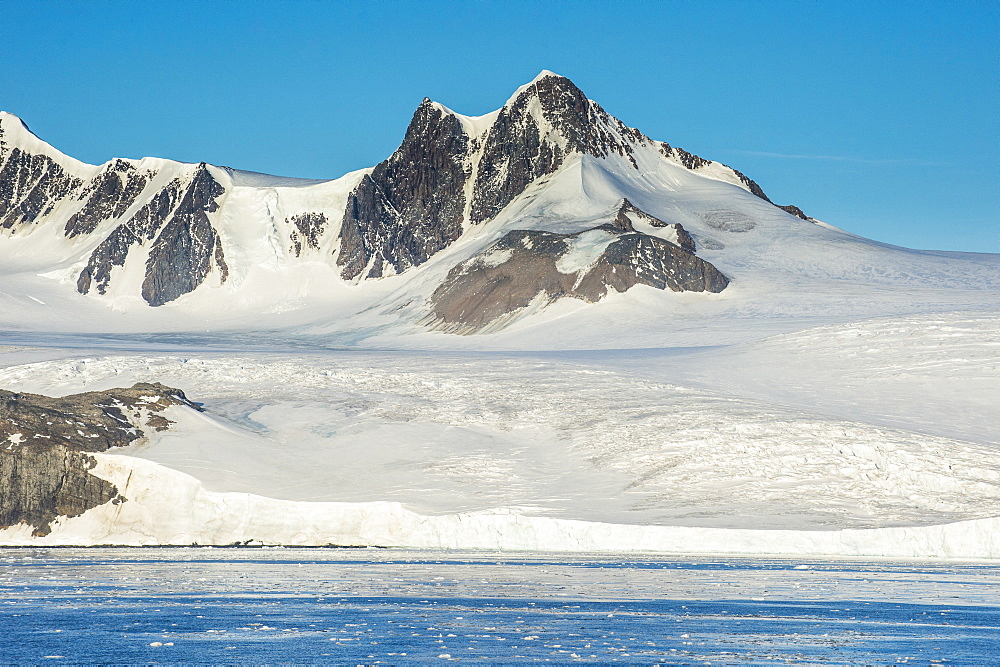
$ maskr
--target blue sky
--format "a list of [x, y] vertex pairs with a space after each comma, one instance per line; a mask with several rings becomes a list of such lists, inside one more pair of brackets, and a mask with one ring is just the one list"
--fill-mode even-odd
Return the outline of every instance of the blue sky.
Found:
[[1, 0], [0, 5], [0, 108], [21, 116], [37, 134], [67, 154], [94, 164], [115, 157], [160, 156], [293, 176], [328, 179], [381, 161], [396, 148], [414, 109], [425, 95], [462, 113], [477, 115], [498, 108], [516, 87], [546, 68], [569, 77], [607, 110], [652, 137], [733, 166], [756, 179], [776, 203], [796, 203], [809, 214], [863, 236], [911, 247], [1000, 253], [1000, 4], [993, 2], [488, 2], [52, 2]]

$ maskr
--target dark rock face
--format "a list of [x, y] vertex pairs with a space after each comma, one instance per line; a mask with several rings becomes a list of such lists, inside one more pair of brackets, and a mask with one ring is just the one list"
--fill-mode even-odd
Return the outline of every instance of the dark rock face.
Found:
[[814, 219], [807, 215], [798, 207], [794, 205], [778, 205], [777, 207], [796, 217], [807, 221], [814, 222]]
[[643, 221], [656, 228], [673, 228], [676, 233], [676, 245], [689, 254], [693, 254], [697, 251], [695, 241], [680, 223], [669, 224], [658, 218], [639, 209], [626, 198], [624, 198], [617, 212], [613, 224], [623, 231], [629, 232], [634, 231], [633, 220]]
[[125, 501], [114, 485], [87, 472], [97, 464], [93, 457], [60, 445], [30, 445], [11, 452], [0, 451], [0, 488], [4, 489], [0, 497], [0, 529], [23, 523], [34, 527], [33, 536], [41, 537], [51, 533], [51, 522], [60, 517], [75, 517], [94, 507], [110, 502], [120, 503]]
[[200, 410], [201, 408], [187, 399], [182, 391], [159, 384], [137, 383], [132, 387], [85, 393], [58, 398], [0, 390], [0, 529], [23, 522], [34, 527], [36, 537], [50, 533], [50, 523], [58, 517], [72, 517], [108, 502], [125, 502], [114, 485], [89, 473], [97, 462], [85, 452], [101, 452], [113, 447], [126, 446], [144, 436], [144, 429], [164, 430], [173, 422], [158, 414], [171, 405], [182, 405]]
[[425, 99], [416, 111], [400, 148], [360, 182], [348, 200], [341, 231], [341, 247], [338, 260], [344, 278], [354, 279], [368, 269], [364, 277], [380, 277], [390, 271], [397, 273], [422, 263], [460, 237], [464, 221], [477, 224], [492, 219], [535, 180], [558, 170], [569, 153], [577, 152], [602, 157], [615, 153], [628, 158], [635, 167], [633, 143], [649, 141], [639, 131], [624, 125], [590, 100], [565, 77], [550, 75], [536, 81], [500, 112], [484, 138], [469, 138], [458, 119]]
[[169, 221], [153, 244], [146, 266], [146, 277], [142, 285], [142, 297], [152, 306], [162, 305], [192, 291], [200, 285], [212, 269], [212, 260], [217, 252], [221, 255], [221, 247], [216, 245], [217, 235], [206, 214], [218, 210], [216, 199], [226, 191], [214, 178], [202, 163]]
[[396, 273], [420, 264], [458, 238], [461, 233], [465, 203], [463, 191], [468, 174], [464, 165], [470, 141], [457, 118], [443, 112], [426, 98], [415, 112], [402, 143], [395, 153], [365, 176], [349, 197], [342, 224], [340, 253], [337, 260], [345, 279], [355, 279], [370, 265], [367, 277], [381, 277], [389, 267]]
[[298, 258], [304, 248], [319, 249], [319, 239], [327, 225], [328, 221], [324, 213], [304, 213], [290, 217], [286, 222], [293, 224], [295, 228], [290, 235], [292, 242], [292, 250]]
[[78, 291], [85, 294], [96, 284], [97, 291], [101, 294], [105, 294], [111, 278], [111, 271], [114, 266], [123, 266], [128, 254], [132, 247], [154, 239], [157, 233], [171, 214], [181, 196], [183, 186], [180, 181], [175, 179], [156, 194], [126, 222], [120, 225], [93, 251], [87, 265], [80, 274], [77, 285]]
[[[623, 292], [638, 284], [674, 291], [722, 292], [730, 281], [712, 265], [679, 246], [654, 236], [635, 231], [628, 217], [623, 222], [616, 217], [615, 221], [583, 232], [567, 235], [543, 231], [516, 230], [508, 233], [485, 251], [453, 268], [431, 297], [432, 315], [424, 322], [435, 328], [456, 333], [470, 333], [503, 326], [533, 304], [546, 305], [566, 296], [594, 303], [612, 291]], [[678, 225], [678, 237], [690, 241], [690, 236]]]
[[106, 293], [111, 277], [112, 267], [124, 265], [129, 253], [134, 247], [154, 240], [146, 266], [146, 276], [142, 286], [142, 296], [151, 306], [159, 306], [195, 289], [214, 268], [218, 269], [224, 282], [228, 274], [221, 243], [207, 216], [218, 209], [217, 200], [225, 191], [202, 163], [197, 169], [190, 183], [186, 185], [176, 179], [162, 189], [128, 220], [116, 228], [94, 251], [78, 279], [77, 288], [80, 293], [87, 293], [94, 285], [100, 294]]
[[80, 196], [88, 198], [83, 207], [68, 220], [65, 226], [65, 235], [70, 237], [93, 232], [101, 221], [118, 218], [132, 205], [145, 187], [152, 174], [143, 174], [125, 160], [116, 160], [88, 184]]
[[746, 185], [751, 193], [760, 198], [772, 204], [772, 202], [757, 183], [746, 176], [738, 170], [732, 169], [733, 173]]
[[[479, 223], [493, 218], [536, 179], [555, 172], [562, 164], [567, 154], [575, 152], [606, 158], [612, 152], [630, 159], [635, 167], [632, 142], [649, 141], [637, 130], [627, 127], [585, 96], [568, 78], [551, 75], [540, 79], [523, 91], [512, 104], [501, 110], [487, 136], [483, 146], [471, 200], [470, 221]], [[562, 143], [554, 137], [541, 134], [548, 128], [540, 127], [533, 108], [536, 101], [541, 110], [541, 119], [560, 136]]]
[[690, 170], [696, 170], [712, 162], [688, 152], [679, 147], [674, 147], [664, 142], [660, 142], [660, 151], [666, 157], [680, 161], [683, 166]]
[[69, 196], [84, 182], [66, 173], [63, 168], [44, 155], [33, 155], [15, 147], [4, 152], [2, 165], [0, 169], [0, 229], [16, 230], [21, 227], [32, 223], [48, 214], [63, 199]]
[[609, 245], [598, 263], [583, 278], [575, 288], [573, 295], [590, 302], [598, 301], [611, 291], [623, 292], [638, 284], [643, 284], [663, 290], [679, 291], [720, 292], [729, 284], [729, 280], [711, 264], [673, 244], [653, 236], [639, 233], [623, 235]]

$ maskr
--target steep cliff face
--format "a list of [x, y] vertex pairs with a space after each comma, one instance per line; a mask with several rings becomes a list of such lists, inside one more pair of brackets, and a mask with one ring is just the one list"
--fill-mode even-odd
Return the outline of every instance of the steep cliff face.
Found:
[[207, 215], [218, 210], [217, 200], [225, 191], [202, 162], [173, 214], [153, 243], [146, 265], [146, 276], [142, 286], [142, 297], [152, 306], [160, 306], [196, 289], [212, 270], [214, 262], [224, 283], [226, 272], [226, 266], [216, 232]]
[[613, 153], [632, 159], [635, 143], [648, 141], [639, 131], [627, 127], [585, 96], [569, 79], [549, 74], [538, 78], [502, 109], [482, 141], [470, 210], [470, 218], [473, 223], [481, 223], [494, 217], [519, 195], [535, 180], [558, 170], [567, 155], [574, 152], [603, 158]]
[[338, 260], [344, 279], [354, 279], [367, 269], [366, 277], [379, 277], [387, 273], [397, 273], [421, 264], [461, 235], [465, 202], [463, 191], [468, 175], [464, 166], [470, 140], [458, 119], [425, 99], [415, 112], [402, 143], [395, 153], [364, 177], [348, 199], [341, 230], [341, 248]]
[[208, 215], [219, 208], [218, 200], [226, 191], [202, 162], [188, 180], [175, 179], [161, 189], [130, 218], [115, 228], [92, 253], [77, 282], [78, 292], [86, 294], [93, 288], [105, 295], [111, 281], [114, 267], [123, 267], [132, 251], [151, 242], [141, 293], [146, 302], [153, 306], [163, 305], [197, 288], [214, 268], [219, 272], [221, 282], [225, 282], [228, 272], [221, 244]]
[[114, 160], [83, 189], [80, 196], [85, 199], [84, 205], [65, 224], [65, 235], [71, 237], [92, 233], [102, 221], [118, 218], [133, 204], [151, 178], [156, 174], [152, 172], [142, 172], [126, 160]]
[[[480, 253], [453, 268], [430, 298], [431, 314], [425, 322], [434, 328], [455, 333], [471, 333], [503, 327], [533, 307], [545, 306], [561, 298], [570, 297], [593, 303], [613, 292], [624, 292], [638, 284], [671, 291], [722, 292], [730, 280], [708, 262], [694, 255], [694, 246], [690, 236], [679, 224], [669, 225], [643, 212], [626, 200], [611, 222], [574, 234], [563, 234], [534, 230], [514, 230]], [[659, 227], [672, 227], [675, 242], [635, 230], [633, 223], [635, 217], [655, 221]]]
[[110, 502], [118, 504], [125, 501], [114, 485], [88, 473], [97, 464], [93, 457], [61, 445], [31, 444], [10, 452], [0, 451], [0, 487], [4, 491], [0, 496], [0, 529], [23, 523], [33, 527], [33, 536], [44, 536], [51, 532], [51, 523], [60, 517], [75, 517], [94, 507]]
[[[32, 224], [49, 214], [60, 201], [73, 195], [84, 183], [81, 179], [69, 174], [48, 156], [30, 153], [16, 146], [12, 148], [0, 143], [0, 228], [16, 232], [21, 228]], [[0, 141], [5, 134], [0, 126]]]
[[109, 502], [120, 503], [126, 500], [114, 485], [89, 473], [96, 461], [85, 452], [102, 452], [114, 447], [126, 446], [142, 438], [151, 430], [165, 430], [172, 422], [159, 413], [171, 405], [181, 405], [198, 410], [202, 409], [187, 399], [182, 391], [159, 384], [138, 383], [131, 387], [84, 393], [58, 398], [0, 390], [0, 529], [21, 523], [33, 526], [35, 536], [49, 534], [51, 522], [60, 517], [78, 516], [89, 509]]

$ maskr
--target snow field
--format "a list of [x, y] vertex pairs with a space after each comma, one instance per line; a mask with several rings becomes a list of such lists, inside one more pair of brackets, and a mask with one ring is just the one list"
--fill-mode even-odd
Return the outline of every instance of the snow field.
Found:
[[[154, 480], [169, 474], [186, 497], [108, 530], [114, 539], [219, 543], [247, 540], [316, 544], [357, 537], [359, 544], [545, 549], [612, 549], [615, 542], [656, 550], [905, 555], [989, 554], [1000, 490], [1000, 461], [991, 440], [949, 437], [949, 422], [926, 415], [920, 432], [848, 419], [849, 408], [821, 410], [838, 374], [872, 382], [874, 399], [910, 388], [913, 399], [937, 379], [960, 400], [962, 386], [987, 403], [996, 381], [988, 361], [1000, 327], [992, 315], [972, 314], [942, 319], [915, 317], [815, 329], [746, 346], [688, 355], [598, 352], [556, 355], [330, 352], [319, 354], [254, 353], [71, 357], [9, 366], [0, 371], [2, 387], [58, 395], [154, 380], [184, 389], [192, 399], [206, 403], [207, 414], [174, 407], [166, 414], [178, 424], [147, 442], [101, 457]], [[814, 378], [799, 406], [781, 405], [782, 388], [762, 370], [769, 354], [792, 376]], [[393, 528], [383, 535], [328, 528], [373, 511]], [[158, 527], [193, 518], [153, 518], [168, 507], [187, 507], [212, 529]], [[264, 515], [299, 516], [284, 529], [241, 514], [250, 503]], [[961, 344], [936, 347], [939, 361], [915, 350], [962, 331]], [[853, 333], [871, 350], [887, 347], [896, 352], [853, 353], [838, 340]], [[991, 411], [972, 402], [968, 420], [989, 429]], [[775, 390], [741, 397], [735, 376]], [[55, 530], [53, 540], [80, 538]], [[246, 534], [233, 528], [253, 524]], [[900, 336], [916, 344], [898, 345]]]
[[129, 457], [98, 454], [96, 474], [116, 484], [131, 500], [118, 505], [106, 505], [90, 510], [80, 517], [59, 521], [47, 537], [31, 538], [31, 528], [21, 525], [0, 531], [0, 545], [120, 545], [269, 543], [293, 546], [327, 545], [580, 552], [629, 552], [811, 555], [904, 558], [914, 557], [1000, 559], [1000, 517], [933, 526], [826, 531], [723, 529], [664, 526], [638, 526], [524, 516], [507, 513], [470, 513], [427, 517], [407, 510], [397, 503], [306, 503], [276, 500], [248, 494], [207, 492], [196, 479], [153, 463]]

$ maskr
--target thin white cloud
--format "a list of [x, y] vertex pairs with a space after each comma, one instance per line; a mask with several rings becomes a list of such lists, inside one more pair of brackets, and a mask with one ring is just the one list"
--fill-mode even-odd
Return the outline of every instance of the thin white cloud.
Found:
[[925, 166], [946, 166], [946, 163], [907, 158], [899, 159], [872, 159], [849, 156], [823, 155], [791, 154], [735, 149], [733, 152], [742, 154], [783, 159], [808, 160], [818, 160], [877, 165]]

